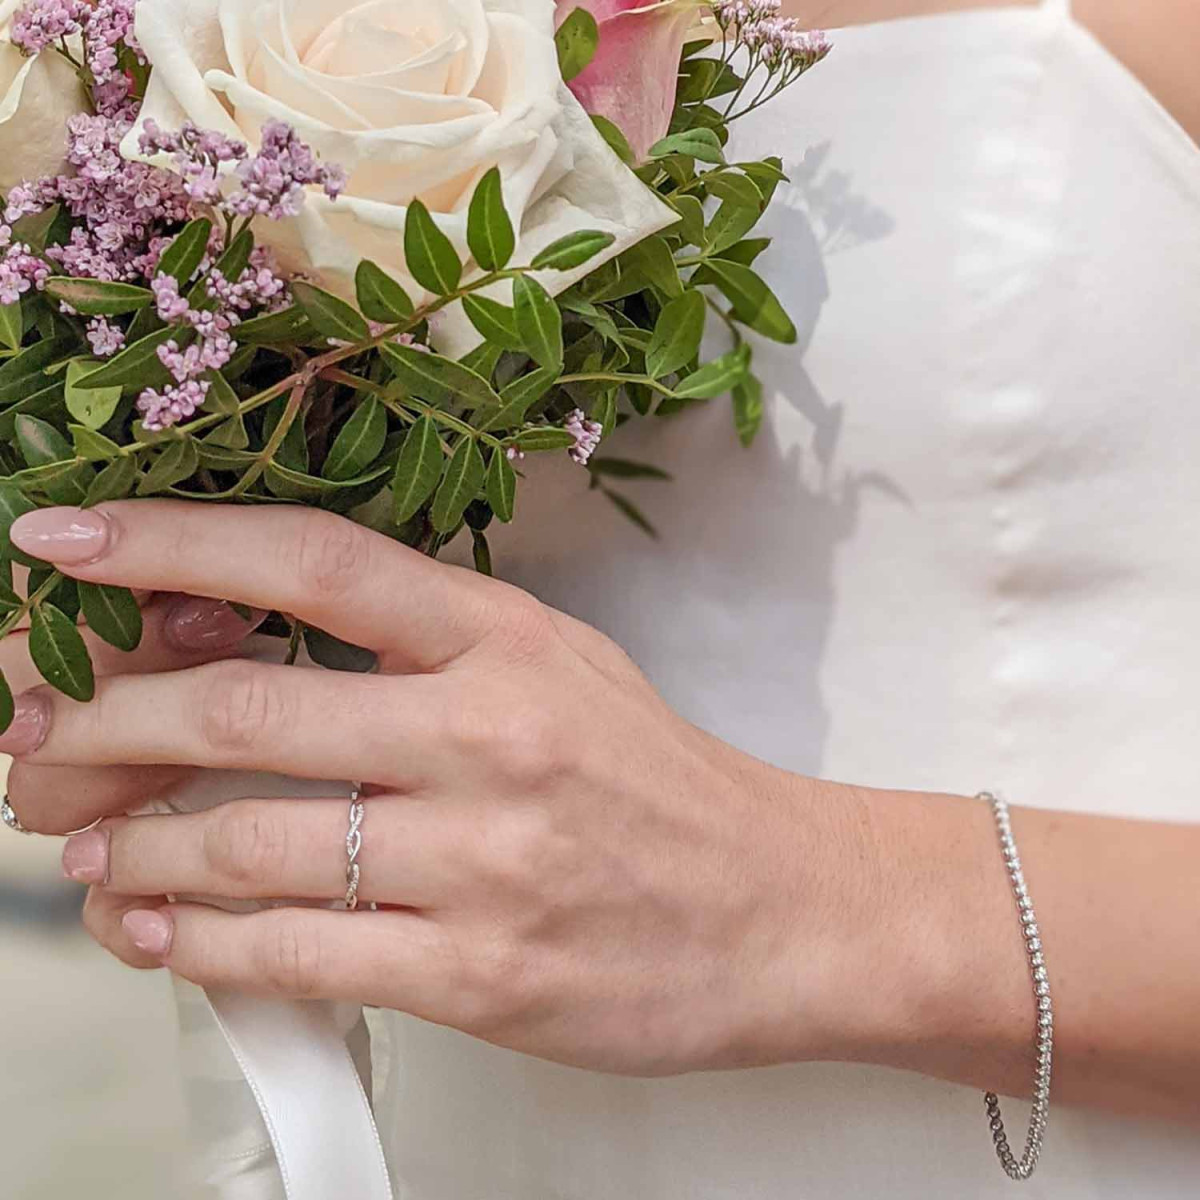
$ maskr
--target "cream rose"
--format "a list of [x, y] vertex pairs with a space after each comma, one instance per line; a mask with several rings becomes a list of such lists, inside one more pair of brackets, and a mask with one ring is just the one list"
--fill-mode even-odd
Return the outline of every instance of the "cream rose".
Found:
[[50, 51], [27, 59], [9, 37], [12, 17], [24, 0], [0, 0], [0, 189], [6, 192], [24, 180], [61, 173], [65, 168], [66, 122], [71, 115], [88, 110], [86, 94], [73, 68], [62, 56]]
[[[342, 164], [349, 184], [337, 202], [314, 193], [299, 217], [279, 224], [262, 222], [258, 234], [277, 248], [286, 267], [311, 273], [329, 289], [352, 296], [354, 269], [368, 257], [394, 275], [418, 302], [423, 294], [404, 268], [403, 231], [409, 202], [421, 198], [467, 262], [466, 213], [474, 185], [493, 165], [500, 168], [507, 207], [520, 236], [514, 263], [527, 263], [546, 245], [575, 229], [601, 229], [617, 236], [609, 256], [673, 222], [675, 216], [617, 160], [562, 82], [553, 41], [555, 0], [140, 0], [135, 31], [154, 70], [142, 115], [171, 130], [187, 120], [254, 143], [257, 131], [270, 117], [286, 121], [328, 161]], [[435, 338], [448, 353], [467, 349], [479, 339], [459, 311], [440, 313]], [[560, 290], [601, 263], [598, 258], [575, 275], [552, 273], [543, 282]], [[137, 129], [126, 143], [126, 153], [136, 154]]]

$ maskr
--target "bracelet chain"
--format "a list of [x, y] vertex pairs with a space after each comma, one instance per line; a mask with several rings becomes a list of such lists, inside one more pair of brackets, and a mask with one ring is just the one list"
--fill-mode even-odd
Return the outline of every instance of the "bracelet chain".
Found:
[[1037, 1056], [1034, 1080], [1032, 1113], [1022, 1158], [1018, 1161], [1010, 1148], [1001, 1114], [998, 1096], [992, 1092], [985, 1093], [985, 1104], [996, 1152], [1003, 1169], [1011, 1179], [1021, 1181], [1029, 1179], [1035, 1170], [1041, 1153], [1049, 1109], [1053, 1047], [1053, 1009], [1040, 934], [1012, 831], [1007, 801], [985, 790], [976, 796], [991, 805], [1005, 861], [1016, 901], [1032, 974], [1037, 1017], [1036, 1050]]

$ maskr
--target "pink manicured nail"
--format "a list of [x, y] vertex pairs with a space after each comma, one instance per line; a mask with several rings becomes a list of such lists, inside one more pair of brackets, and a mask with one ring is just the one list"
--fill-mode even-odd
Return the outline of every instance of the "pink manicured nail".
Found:
[[253, 610], [249, 622], [228, 602], [190, 597], [186, 597], [179, 602], [166, 621], [167, 635], [178, 645], [191, 650], [216, 650], [236, 645], [252, 632], [265, 614]]
[[109, 868], [109, 834], [106, 830], [98, 829], [69, 838], [64, 847], [62, 861], [64, 875], [73, 881], [86, 884], [102, 884], [107, 881]]
[[44, 561], [65, 566], [84, 565], [98, 560], [106, 551], [111, 540], [112, 528], [107, 518], [98, 511], [60, 507], [40, 510], [21, 517], [11, 526], [10, 537], [13, 545], [27, 554]]
[[9, 727], [0, 737], [0, 752], [18, 757], [32, 753], [40, 747], [46, 736], [48, 725], [48, 710], [44, 700], [38, 696], [27, 694], [16, 698], [14, 717]]
[[138, 910], [127, 913], [122, 920], [122, 927], [137, 948], [148, 954], [158, 957], [164, 956], [170, 948], [173, 932], [173, 924], [170, 918], [162, 912], [150, 910]]

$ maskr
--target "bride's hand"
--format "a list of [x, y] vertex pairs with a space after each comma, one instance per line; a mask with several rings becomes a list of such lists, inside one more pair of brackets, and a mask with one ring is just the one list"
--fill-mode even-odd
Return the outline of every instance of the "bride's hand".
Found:
[[[92, 767], [35, 765], [31, 760], [17, 760], [8, 772], [7, 791], [22, 824], [33, 833], [60, 836], [91, 825], [102, 818], [127, 813], [181, 785], [196, 769], [177, 765], [113, 766]], [[82, 632], [98, 676], [147, 674], [173, 671], [236, 655], [258, 622], [245, 620], [232, 605], [222, 601], [177, 595], [148, 596], [143, 608], [144, 635], [136, 652], [118, 652], [84, 628]], [[22, 631], [0, 640], [0, 669], [15, 693], [36, 687], [41, 682], [27, 649], [27, 634]], [[11, 730], [11, 738], [20, 738], [19, 726]]]
[[380, 672], [369, 677], [235, 661], [199, 665], [154, 657], [153, 673], [106, 675], [92, 705], [77, 705], [42, 687], [18, 697], [18, 721], [0, 741], [24, 771], [188, 767], [260, 769], [315, 778], [368, 780], [360, 897], [379, 912], [283, 907], [244, 916], [162, 899], [168, 894], [337, 900], [345, 891], [347, 808], [345, 800], [244, 800], [198, 816], [117, 818], [67, 844], [66, 861], [76, 878], [95, 885], [87, 916], [93, 935], [128, 962], [165, 966], [197, 983], [294, 996], [352, 999], [406, 1011], [528, 1053], [584, 1067], [647, 1074], [846, 1053], [862, 1031], [852, 1028], [846, 998], [892, 950], [846, 806], [708, 737], [672, 712], [627, 657], [605, 637], [511, 587], [438, 563], [327, 513], [139, 502], [91, 512], [52, 510], [21, 519], [13, 542], [81, 579], [160, 591], [218, 595], [243, 604], [284, 611], [379, 654]]

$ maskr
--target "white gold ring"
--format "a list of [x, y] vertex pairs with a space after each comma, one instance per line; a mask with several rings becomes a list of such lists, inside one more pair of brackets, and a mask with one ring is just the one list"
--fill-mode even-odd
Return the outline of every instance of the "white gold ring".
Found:
[[22, 825], [10, 803], [6, 793], [0, 805], [0, 818], [7, 827], [15, 832], [27, 835], [33, 833]]
[[359, 906], [359, 889], [361, 870], [358, 860], [363, 845], [362, 826], [365, 815], [365, 806], [361, 799], [360, 789], [356, 786], [351, 793], [349, 812], [349, 827], [345, 841], [347, 856], [345, 906], [347, 911], [356, 911]]

